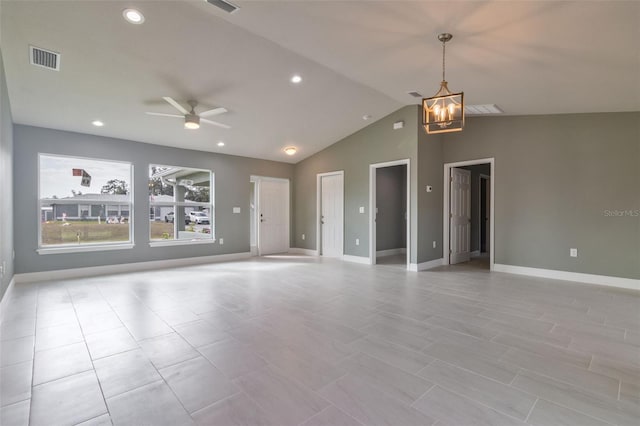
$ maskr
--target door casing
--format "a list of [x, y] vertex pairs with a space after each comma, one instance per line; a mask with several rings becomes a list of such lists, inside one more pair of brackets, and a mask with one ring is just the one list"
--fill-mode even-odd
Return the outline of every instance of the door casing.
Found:
[[317, 201], [316, 244], [317, 254], [321, 256], [323, 255], [322, 244], [323, 244], [322, 235], [322, 180], [324, 177], [335, 176], [340, 176], [342, 183], [341, 191], [342, 203], [342, 208], [341, 223], [339, 228], [341, 231], [341, 241], [339, 253], [340, 258], [344, 255], [344, 171], [334, 171], [332, 172], [321, 173], [317, 174]]
[[410, 270], [411, 249], [412, 245], [411, 238], [411, 179], [410, 158], [380, 163], [370, 164], [369, 169], [369, 261], [370, 264], [376, 264], [376, 173], [377, 169], [393, 166], [406, 165], [406, 210], [407, 214], [406, 221], [406, 269]]
[[285, 229], [286, 247], [283, 247], [283, 252], [289, 251], [290, 247], [290, 183], [288, 179], [259, 176], [251, 176], [249, 181], [255, 182], [256, 220], [257, 255], [260, 256], [265, 255], [264, 243], [262, 240], [261, 223], [261, 218], [260, 218], [262, 210], [261, 201], [261, 184], [267, 181], [280, 183], [286, 186], [286, 190], [285, 221], [286, 225]]
[[489, 264], [490, 270], [494, 270], [495, 256], [495, 183], [496, 179], [495, 168], [495, 158], [485, 158], [458, 162], [446, 163], [444, 165], [443, 194], [443, 240], [442, 244], [443, 250], [443, 265], [449, 265], [449, 236], [450, 232], [449, 227], [450, 205], [450, 184], [449, 180], [451, 168], [482, 164], [490, 164], [490, 218], [489, 222], [490, 230], [488, 239], [490, 247], [490, 262]]

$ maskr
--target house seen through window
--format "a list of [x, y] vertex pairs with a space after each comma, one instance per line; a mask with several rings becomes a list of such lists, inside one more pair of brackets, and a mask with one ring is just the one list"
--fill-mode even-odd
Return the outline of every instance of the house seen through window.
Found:
[[132, 202], [131, 186], [133, 169], [131, 163], [46, 154], [39, 154], [39, 198], [40, 248], [113, 245], [132, 242]]
[[209, 170], [163, 165], [149, 165], [149, 198], [150, 238], [151, 242], [168, 241], [210, 241], [214, 239], [213, 179], [213, 174]]

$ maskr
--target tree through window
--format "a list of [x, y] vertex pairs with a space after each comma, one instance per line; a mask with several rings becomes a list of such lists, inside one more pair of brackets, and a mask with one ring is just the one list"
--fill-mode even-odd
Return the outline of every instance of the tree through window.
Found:
[[214, 239], [213, 173], [208, 170], [173, 166], [155, 165], [149, 165], [149, 198], [150, 238], [151, 242], [166, 241], [210, 241]]

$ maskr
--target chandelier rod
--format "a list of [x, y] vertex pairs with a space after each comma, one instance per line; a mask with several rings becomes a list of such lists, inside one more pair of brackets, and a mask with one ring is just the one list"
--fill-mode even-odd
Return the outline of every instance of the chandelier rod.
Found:
[[442, 43], [442, 81], [446, 81], [445, 76], [445, 49], [446, 41], [443, 40]]

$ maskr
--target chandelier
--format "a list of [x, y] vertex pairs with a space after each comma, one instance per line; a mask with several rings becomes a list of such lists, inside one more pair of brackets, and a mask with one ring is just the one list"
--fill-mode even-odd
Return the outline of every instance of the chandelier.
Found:
[[447, 82], [445, 78], [445, 44], [452, 39], [452, 35], [448, 33], [443, 33], [438, 35], [438, 40], [442, 42], [442, 80], [439, 91], [432, 97], [423, 99], [422, 103], [423, 109], [423, 125], [426, 131], [430, 134], [460, 131], [464, 128], [464, 111], [463, 92], [457, 93], [453, 93], [448, 89]]

